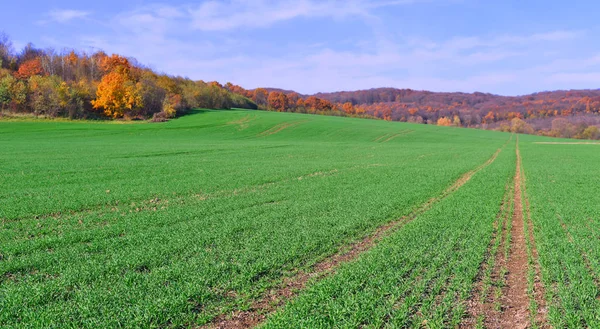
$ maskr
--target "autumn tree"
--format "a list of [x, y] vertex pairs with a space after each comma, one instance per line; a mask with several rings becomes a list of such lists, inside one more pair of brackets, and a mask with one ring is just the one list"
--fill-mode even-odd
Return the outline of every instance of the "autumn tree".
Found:
[[102, 69], [108, 72], [103, 77], [98, 86], [96, 95], [96, 99], [91, 102], [95, 109], [102, 109], [105, 115], [114, 118], [119, 118], [128, 115], [135, 115], [137, 110], [143, 107], [143, 102], [141, 85], [132, 79], [131, 74], [131, 66], [126, 58], [116, 55], [110, 57], [106, 57], [101, 65]]
[[61, 106], [59, 90], [62, 82], [60, 78], [56, 76], [50, 76], [46, 77], [38, 75], [35, 75], [30, 77], [28, 81], [29, 89], [29, 106], [35, 114], [44, 114], [52, 116], [57, 116], [64, 107]]
[[[28, 43], [17, 55], [13, 50], [10, 41], [5, 34], [0, 33], [0, 109], [18, 112], [27, 112], [55, 116], [84, 117], [94, 110], [112, 118], [125, 117], [148, 117], [161, 112], [164, 118], [172, 117], [177, 113], [193, 107], [229, 108], [233, 107], [256, 108], [256, 104], [247, 98], [253, 94], [241, 87], [228, 83], [225, 87], [216, 82], [193, 81], [187, 78], [159, 75], [137, 63], [136, 59], [115, 55], [109, 56], [100, 51], [89, 54], [72, 50], [57, 52], [51, 49], [41, 50]], [[267, 95], [259, 90], [258, 95], [266, 106]], [[235, 89], [240, 95], [232, 94]]]
[[267, 106], [268, 102], [268, 93], [266, 89], [262, 88], [258, 88], [254, 90], [252, 98], [255, 103], [260, 107], [262, 106], [263, 107]]
[[116, 54], [111, 55], [103, 57], [99, 67], [105, 72], [116, 72], [125, 74], [129, 74], [131, 70], [131, 64], [127, 58]]
[[452, 125], [452, 121], [448, 118], [446, 117], [442, 117], [437, 120], [437, 125], [440, 126], [450, 126]]
[[42, 63], [40, 58], [34, 58], [24, 62], [20, 65], [18, 70], [16, 76], [21, 79], [27, 79], [35, 75], [42, 75], [44, 72], [42, 67]]
[[353, 108], [353, 106], [351, 102], [347, 102], [342, 105], [342, 110], [347, 114], [352, 114], [354, 113]]
[[[138, 83], [142, 101], [143, 107], [141, 115], [150, 116], [163, 110], [165, 106], [165, 98], [167, 93], [165, 89], [160, 87], [156, 80], [156, 75], [150, 72], [144, 72]], [[171, 109], [176, 110], [176, 106], [172, 106], [169, 103], [168, 108], [170, 113]]]
[[6, 72], [0, 72], [0, 109], [4, 110], [8, 108], [11, 102], [13, 97], [12, 93], [13, 85], [16, 81], [16, 80], [10, 73]]
[[18, 80], [9, 74], [1, 75], [0, 73], [0, 107], [3, 109], [9, 109], [16, 112], [27, 111], [27, 101], [29, 90], [26, 82], [22, 80]]
[[551, 132], [553, 136], [558, 137], [572, 138], [575, 134], [575, 129], [574, 125], [570, 123], [567, 119], [561, 118], [557, 118], [552, 121], [552, 128]]
[[461, 121], [459, 116], [457, 115], [455, 115], [453, 119], [453, 123], [452, 124], [457, 127], [460, 127], [461, 125]]
[[285, 106], [289, 109], [294, 109], [297, 107], [297, 103], [300, 98], [301, 98], [299, 94], [295, 92], [293, 92], [286, 95], [287, 99], [287, 106]]
[[596, 126], [589, 126], [582, 132], [581, 137], [582, 139], [595, 140], [600, 138], [600, 129]]
[[288, 100], [286, 95], [285, 94], [281, 92], [274, 91], [270, 93], [269, 92], [268, 101], [268, 108], [280, 112], [285, 112], [288, 104]]
[[140, 108], [143, 100], [139, 86], [125, 75], [117, 72], [110, 72], [103, 77], [97, 89], [96, 99], [91, 102], [95, 109], [102, 109], [105, 115], [115, 118], [123, 117], [127, 113]]
[[90, 102], [94, 92], [93, 87], [84, 80], [79, 80], [81, 81], [69, 83], [62, 81], [58, 90], [59, 98], [61, 108], [65, 111], [67, 116], [70, 118], [84, 117], [86, 111], [91, 110], [91, 106]]
[[28, 43], [17, 56], [17, 62], [20, 66], [21, 64], [34, 59], [42, 57], [44, 54], [43, 50], [36, 48], [35, 47], [32, 43]]
[[311, 96], [307, 98], [304, 101], [306, 107], [312, 110], [317, 110], [320, 106], [320, 99], [314, 96]]
[[175, 117], [176, 113], [181, 110], [182, 106], [182, 99], [181, 95], [177, 94], [171, 94], [164, 98], [162, 107], [162, 111], [165, 115], [167, 118], [171, 118]]
[[533, 127], [529, 124], [523, 120], [519, 118], [513, 118], [511, 121], [510, 131], [514, 133], [517, 133], [532, 134], [534, 131]]

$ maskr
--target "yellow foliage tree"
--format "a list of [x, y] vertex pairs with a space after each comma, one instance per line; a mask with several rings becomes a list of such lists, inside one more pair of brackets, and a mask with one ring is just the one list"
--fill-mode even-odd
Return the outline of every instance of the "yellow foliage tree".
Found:
[[95, 100], [92, 100], [92, 104], [95, 109], [102, 109], [105, 115], [115, 118], [123, 117], [126, 114], [130, 114], [143, 107], [143, 100], [140, 86], [132, 80], [124, 70], [114, 70], [103, 77], [98, 87]]
[[534, 134], [534, 130], [533, 127], [524, 121], [519, 118], [513, 118], [511, 121], [510, 131], [514, 133]]
[[437, 125], [442, 126], [450, 126], [452, 125], [452, 121], [448, 118], [446, 117], [442, 117], [438, 119], [437, 124]]
[[459, 127], [461, 126], [461, 121], [459, 116], [457, 115], [455, 115], [453, 121], [453, 125]]

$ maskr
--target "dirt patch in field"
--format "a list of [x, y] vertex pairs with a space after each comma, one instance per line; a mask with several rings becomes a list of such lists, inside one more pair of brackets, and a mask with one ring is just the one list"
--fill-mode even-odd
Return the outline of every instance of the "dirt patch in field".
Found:
[[[500, 308], [501, 288], [506, 278], [504, 271], [507, 260], [505, 256], [505, 250], [507, 246], [508, 223], [511, 219], [512, 195], [512, 190], [508, 184], [505, 188], [505, 193], [494, 226], [494, 233], [491, 239], [486, 253], [486, 257], [481, 266], [478, 277], [473, 289], [474, 292], [471, 297], [467, 302], [467, 311], [468, 317], [461, 323], [460, 328], [474, 328], [481, 324], [487, 328], [500, 328], [500, 322], [501, 310]], [[509, 184], [514, 184], [514, 179]], [[497, 248], [494, 253], [494, 245]]]
[[522, 169], [521, 157], [519, 153], [518, 164], [521, 168], [522, 190], [523, 202], [524, 200], [526, 218], [528, 226], [528, 240], [531, 247], [532, 260], [531, 263], [535, 272], [534, 276], [533, 293], [533, 297], [536, 303], [537, 308], [534, 320], [537, 328], [550, 328], [547, 318], [547, 307], [545, 297], [545, 289], [541, 279], [541, 267], [539, 261], [539, 255], [537, 249], [533, 232], [534, 230], [534, 226], [531, 218], [530, 203], [527, 196], [526, 177]]
[[348, 246], [343, 246], [338, 252], [314, 265], [309, 272], [299, 272], [295, 276], [285, 279], [282, 285], [268, 291], [259, 299], [254, 302], [247, 311], [236, 311], [218, 316], [209, 324], [201, 328], [234, 329], [253, 327], [261, 323], [272, 313], [298, 294], [300, 290], [304, 289], [311, 280], [320, 279], [333, 273], [341, 264], [355, 260], [363, 253], [375, 246], [377, 242], [428, 210], [436, 203], [444, 199], [456, 191], [470, 180], [472, 176], [494, 162], [502, 149], [498, 149], [487, 161], [474, 169], [465, 173], [456, 181], [438, 196], [430, 199], [407, 215], [380, 227], [374, 232], [361, 240]]
[[517, 162], [514, 183], [514, 206], [512, 219], [511, 240], [511, 245], [507, 267], [508, 271], [506, 291], [502, 297], [502, 301], [503, 311], [500, 318], [500, 328], [511, 328], [513, 329], [526, 328], [530, 326], [528, 309], [529, 301], [529, 297], [527, 294], [527, 284], [528, 258], [526, 246], [526, 240], [524, 228], [525, 223], [523, 214], [521, 182], [520, 156], [517, 143]]
[[[502, 304], [502, 311], [497, 325], [491, 322], [489, 326], [500, 328], [528, 328], [534, 326], [540, 328], [547, 328], [546, 313], [543, 296], [544, 292], [541, 280], [538, 256], [533, 233], [533, 225], [530, 214], [528, 201], [526, 195], [525, 179], [523, 174], [521, 157], [517, 139], [516, 154], [516, 171], [514, 181], [514, 204], [512, 220], [510, 252], [506, 265], [508, 273], [506, 279], [506, 286], [500, 299]], [[533, 285], [529, 286], [530, 270], [533, 270]], [[535, 309], [530, 309], [532, 301], [535, 301]], [[532, 293], [528, 293], [528, 289], [533, 289]], [[528, 254], [529, 249], [531, 253], [531, 258]]]

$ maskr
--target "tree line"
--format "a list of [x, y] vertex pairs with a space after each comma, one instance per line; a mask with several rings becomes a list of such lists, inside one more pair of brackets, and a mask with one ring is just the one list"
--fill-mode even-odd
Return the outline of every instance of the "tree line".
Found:
[[600, 90], [554, 91], [514, 97], [480, 93], [440, 93], [407, 89], [381, 88], [348, 92], [320, 93], [313, 95], [302, 95], [292, 91], [260, 88], [252, 90], [246, 90], [239, 86], [227, 84], [228, 90], [252, 99], [262, 109], [269, 110], [360, 117], [376, 118], [385, 120], [446, 126], [469, 127], [559, 137], [589, 139], [600, 139]]
[[134, 59], [114, 54], [108, 55], [101, 51], [90, 53], [69, 50], [58, 52], [52, 49], [39, 49], [28, 43], [19, 53], [14, 50], [9, 38], [0, 32], [0, 109], [5, 113], [27, 113], [41, 116], [79, 118], [108, 118], [143, 119], [152, 118], [156, 121], [163, 121], [183, 113], [189, 109], [198, 107], [219, 109], [232, 108], [257, 108], [256, 104], [246, 97], [232, 93], [216, 82], [193, 81], [187, 78], [159, 74], [140, 64]]
[[28, 43], [19, 53], [14, 50], [8, 37], [0, 32], [0, 113], [26, 113], [40, 116], [77, 118], [144, 119], [151, 118], [155, 121], [163, 121], [181, 114], [192, 108], [245, 108], [275, 111], [358, 117], [447, 126], [468, 127], [572, 138], [600, 139], [600, 90], [580, 90], [545, 92], [522, 96], [512, 97], [481, 93], [444, 93], [406, 89], [384, 88], [346, 92], [320, 93], [313, 95], [303, 95], [296, 92], [277, 89], [260, 88], [249, 90], [229, 82], [223, 85], [217, 82], [194, 81], [190, 79], [157, 73], [139, 63], [134, 59], [98, 51], [90, 53], [67, 50], [57, 52], [52, 49], [39, 49]]

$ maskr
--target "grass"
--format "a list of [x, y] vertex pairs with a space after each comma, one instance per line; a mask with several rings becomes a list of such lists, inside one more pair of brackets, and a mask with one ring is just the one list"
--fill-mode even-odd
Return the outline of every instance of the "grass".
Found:
[[542, 280], [546, 290], [546, 299], [550, 324], [555, 327], [567, 328], [600, 327], [600, 287], [598, 279], [600, 272], [600, 244], [597, 233], [600, 210], [600, 195], [598, 191], [600, 173], [597, 164], [600, 159], [600, 153], [593, 149], [597, 145], [530, 144], [523, 148], [523, 164], [527, 177], [527, 195], [531, 204], [532, 227], [539, 255]]
[[[343, 264], [334, 275], [313, 283], [294, 300], [267, 320], [266, 327], [391, 327], [452, 326], [460, 322], [494, 232], [494, 225], [507, 184], [515, 170], [515, 143], [505, 133], [359, 119], [241, 110], [222, 111], [198, 110], [192, 114], [166, 123], [125, 125], [27, 120], [0, 123], [0, 327], [65, 328], [127, 327], [132, 328], [195, 327], [208, 323], [219, 315], [249, 308], [262, 294], [298, 272], [311, 272], [311, 266], [375, 231], [379, 227], [410, 213], [432, 198], [439, 196], [464, 174], [484, 164], [498, 149], [503, 148], [494, 162], [475, 174], [462, 186], [386, 238], [354, 262]], [[568, 168], [594, 173], [594, 159], [583, 145], [542, 145], [524, 141], [546, 140], [536, 137], [522, 137], [520, 144], [542, 276], [550, 303], [548, 316], [553, 324], [593, 324], [598, 309], [594, 281], [600, 261], [593, 229], [597, 226], [594, 185]], [[543, 182], [565, 174], [567, 178], [556, 178], [561, 192]], [[574, 150], [572, 161], [560, 160], [566, 149]], [[564, 227], [579, 242], [569, 243]], [[558, 225], [557, 214], [561, 215], [566, 226]], [[573, 291], [573, 279], [582, 280]], [[574, 185], [580, 193], [568, 193]]]
[[[244, 307], [265, 289], [336, 251], [338, 247], [361, 237], [378, 227], [407, 213], [447, 187], [463, 173], [485, 161], [505, 140], [507, 135], [455, 129], [444, 129], [367, 120], [247, 111], [202, 111], [161, 125], [108, 125], [68, 122], [0, 123], [1, 155], [0, 196], [2, 225], [0, 275], [0, 323], [7, 327], [21, 325], [37, 327], [136, 327], [183, 326], [205, 323], [222, 312]], [[407, 130], [413, 131], [382, 144], [374, 141], [380, 136]], [[486, 139], [488, 143], [467, 143], [474, 138]]]
[[493, 232], [493, 225], [504, 196], [506, 183], [514, 172], [514, 143], [502, 151], [495, 162], [472, 177], [463, 187], [434, 206], [422, 216], [409, 223], [401, 230], [384, 240], [376, 247], [362, 256], [358, 261], [342, 267], [336, 275], [314, 285], [299, 298], [267, 323], [264, 328], [358, 328], [378, 328], [388, 326], [401, 328], [425, 326], [435, 328], [458, 326], [466, 310], [464, 303], [468, 298]]

